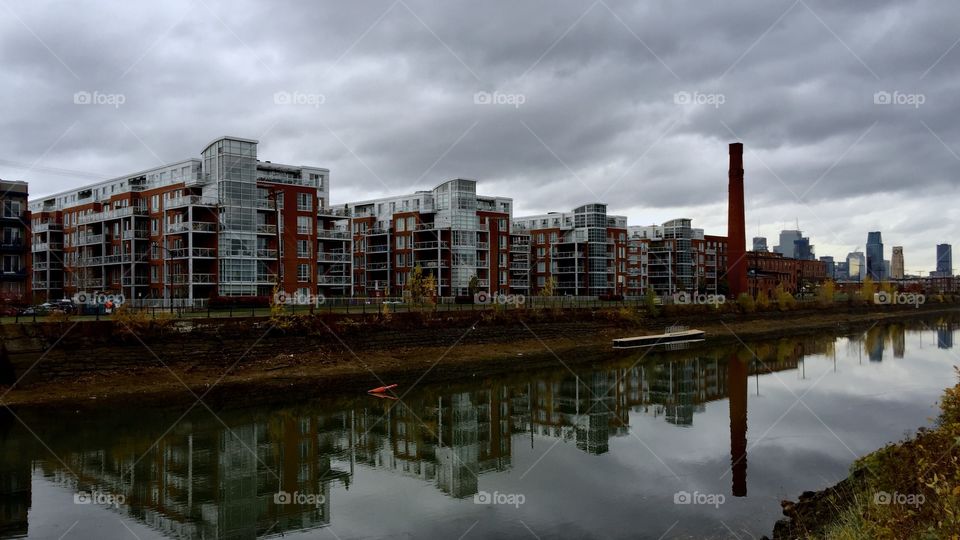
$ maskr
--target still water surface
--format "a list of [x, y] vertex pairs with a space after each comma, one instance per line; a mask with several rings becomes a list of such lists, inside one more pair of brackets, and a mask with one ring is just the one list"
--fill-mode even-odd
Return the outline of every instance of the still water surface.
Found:
[[452, 384], [416, 387], [401, 402], [365, 396], [321, 397], [311, 403], [212, 413], [199, 406], [181, 419], [182, 412], [112, 410], [80, 415], [70, 411], [0, 418], [0, 538], [250, 538], [282, 535], [292, 538], [749, 538], [769, 534], [780, 515], [779, 501], [842, 480], [854, 459], [931, 422], [940, 392], [954, 381], [956, 321], [880, 326], [855, 336], [790, 339], [732, 347], [649, 353], [622, 350], [605, 363], [568, 369], [558, 361], [556, 369]]

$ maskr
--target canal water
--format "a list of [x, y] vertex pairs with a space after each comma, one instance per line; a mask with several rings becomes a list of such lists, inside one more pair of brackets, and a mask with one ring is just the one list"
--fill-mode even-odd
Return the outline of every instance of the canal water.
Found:
[[558, 359], [556, 368], [453, 384], [416, 386], [399, 401], [362, 395], [320, 396], [310, 403], [212, 412], [201, 405], [192, 410], [138, 411], [121, 408], [81, 414], [74, 411], [8, 413], [0, 419], [0, 538], [324, 538], [754, 538], [769, 533], [781, 515], [779, 501], [840, 481], [855, 458], [931, 424], [941, 392], [955, 382], [957, 321], [943, 320], [879, 326], [837, 339], [834, 335], [672, 351], [618, 351], [607, 361], [569, 369]]

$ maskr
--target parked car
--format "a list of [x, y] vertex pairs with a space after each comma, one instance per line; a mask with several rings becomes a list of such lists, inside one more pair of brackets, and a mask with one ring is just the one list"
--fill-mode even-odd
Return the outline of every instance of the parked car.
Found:
[[20, 315], [31, 316], [47, 315], [48, 309], [42, 305], [29, 306], [21, 310]]
[[76, 312], [76, 306], [72, 300], [68, 299], [63, 299], [50, 302], [52, 306], [51, 310], [71, 314]]

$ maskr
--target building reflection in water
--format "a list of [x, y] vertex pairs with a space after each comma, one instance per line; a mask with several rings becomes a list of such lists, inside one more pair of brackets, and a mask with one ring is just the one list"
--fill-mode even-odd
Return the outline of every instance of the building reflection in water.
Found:
[[943, 321], [938, 324], [936, 329], [937, 337], [937, 345], [939, 349], [952, 349], [954, 341], [953, 338], [954, 332], [956, 328], [956, 324], [948, 321]]
[[[69, 439], [74, 446], [54, 448], [63, 461], [27, 459], [45, 455], [29, 435], [12, 436], [9, 419], [5, 419], [0, 484], [0, 538], [26, 535], [32, 471], [71, 489], [123, 494], [126, 502], [115, 510], [169, 536], [187, 538], [248, 538], [321, 528], [330, 525], [333, 485], [349, 490], [356, 466], [378, 469], [428, 482], [452, 498], [469, 498], [479, 491], [479, 475], [510, 469], [514, 442], [547, 438], [570, 442], [586, 454], [601, 455], [610, 451], [610, 438], [628, 435], [632, 414], [661, 419], [680, 428], [688, 427], [709, 402], [728, 399], [733, 497], [747, 496], [747, 399], [750, 376], [795, 369], [806, 354], [831, 354], [834, 341], [809, 338], [754, 346], [755, 358], [741, 350], [678, 353], [637, 363], [638, 355], [608, 369], [566, 371], [457, 389], [424, 388], [399, 401], [372, 399], [223, 416], [229, 428], [210, 417], [201, 423], [181, 422], [157, 441], [146, 434], [109, 432], [98, 438]], [[903, 326], [868, 331], [864, 345], [872, 361], [882, 359], [885, 339], [892, 339], [895, 358], [903, 357], [905, 342]], [[311, 497], [311, 504], [281, 504], [278, 492]], [[937, 328], [938, 341], [952, 344], [952, 330]]]
[[28, 515], [32, 499], [30, 466], [26, 456], [31, 449], [26, 448], [25, 438], [12, 435], [17, 421], [8, 409], [2, 408], [0, 412], [0, 468], [0, 538], [18, 538], [26, 536], [28, 532]]

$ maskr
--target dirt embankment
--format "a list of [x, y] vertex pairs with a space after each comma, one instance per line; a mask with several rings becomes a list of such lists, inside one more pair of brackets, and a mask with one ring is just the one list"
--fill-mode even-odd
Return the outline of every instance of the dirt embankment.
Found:
[[76, 408], [105, 403], [174, 405], [203, 398], [205, 403], [276, 401], [365, 389], [389, 383], [435, 382], [549, 367], [582, 365], [633, 356], [639, 359], [643, 351], [613, 351], [610, 340], [618, 337], [662, 333], [667, 325], [681, 324], [707, 331], [706, 347], [821, 332], [851, 333], [885, 321], [960, 314], [958, 307], [929, 305], [919, 309], [875, 309], [863, 308], [712, 315], [696, 314], [642, 319], [619, 310], [556, 312], [524, 317], [471, 313], [434, 319], [393, 315], [387, 322], [376, 318], [339, 320], [321, 318], [280, 328], [267, 319], [211, 320], [133, 329], [111, 322], [45, 325], [7, 325], [2, 327], [10, 381], [0, 389], [0, 400], [9, 405]]

